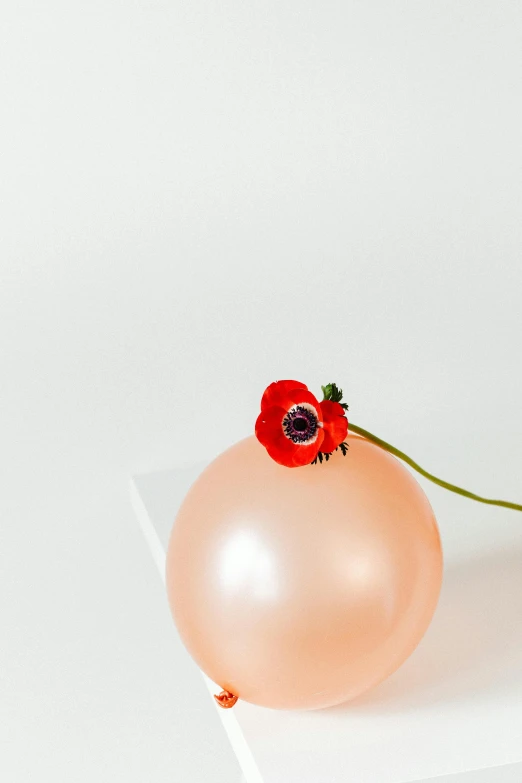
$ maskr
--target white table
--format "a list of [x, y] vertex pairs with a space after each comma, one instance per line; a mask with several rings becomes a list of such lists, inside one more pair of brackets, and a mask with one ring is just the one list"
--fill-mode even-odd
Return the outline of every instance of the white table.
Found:
[[[440, 602], [430, 629], [413, 655], [391, 678], [356, 701], [332, 709], [310, 712], [278, 712], [239, 702], [233, 710], [217, 709], [210, 695], [221, 689], [204, 677], [210, 693], [200, 692], [207, 714], [218, 713], [247, 783], [414, 783], [435, 777], [443, 783], [519, 783], [522, 779], [522, 521], [517, 513], [481, 505], [424, 484], [440, 524], [445, 556], [445, 576]], [[146, 539], [162, 577], [170, 529], [183, 496], [204, 465], [200, 464], [133, 477], [131, 488], [134, 505]], [[195, 668], [186, 652], [179, 665], [180, 682], [192, 673]], [[234, 769], [229, 780], [237, 780]]]

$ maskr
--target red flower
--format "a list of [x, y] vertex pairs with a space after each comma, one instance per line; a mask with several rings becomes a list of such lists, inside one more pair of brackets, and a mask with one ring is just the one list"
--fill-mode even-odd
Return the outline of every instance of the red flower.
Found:
[[343, 441], [347, 434], [348, 424], [343, 407], [337, 402], [327, 399], [319, 402], [303, 383], [296, 381], [286, 380], [272, 383], [266, 388], [261, 401], [261, 412], [257, 419], [255, 429], [256, 436], [274, 460], [283, 466], [294, 467], [303, 466], [313, 461], [320, 452], [329, 453], [335, 450]]

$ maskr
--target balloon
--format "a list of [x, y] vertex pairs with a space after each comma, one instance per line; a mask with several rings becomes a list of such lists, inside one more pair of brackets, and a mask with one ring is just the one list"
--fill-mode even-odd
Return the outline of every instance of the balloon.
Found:
[[201, 669], [220, 687], [248, 702], [277, 709], [314, 709], [330, 706], [356, 697], [394, 672], [414, 650], [428, 627], [438, 600], [442, 576], [442, 555], [438, 526], [427, 498], [415, 479], [398, 460], [366, 439], [349, 434], [347, 456], [335, 451], [328, 462], [291, 469], [275, 463], [254, 436], [238, 442], [213, 461], [191, 487], [178, 513], [169, 542], [166, 573], [169, 604], [183, 642]]

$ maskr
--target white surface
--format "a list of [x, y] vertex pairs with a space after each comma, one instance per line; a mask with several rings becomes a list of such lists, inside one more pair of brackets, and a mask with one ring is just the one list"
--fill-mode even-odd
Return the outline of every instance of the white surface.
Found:
[[[397, 444], [434, 470], [474, 490], [521, 498], [522, 428], [521, 400], [522, 176], [522, 3], [475, 0], [430, 3], [275, 0], [136, 0], [133, 4], [119, 0], [2, 0], [0, 12], [0, 779], [16, 783], [155, 783], [220, 781], [219, 766], [210, 775], [199, 735], [186, 731], [178, 696], [177, 653], [162, 587], [128, 502], [128, 475], [213, 456], [251, 431], [265, 384], [280, 377], [297, 377], [315, 389], [333, 379], [344, 387], [353, 420]], [[505, 598], [510, 572], [499, 581], [498, 647], [486, 649], [508, 672], [520, 609], [517, 596]], [[458, 502], [448, 520], [463, 551], [474, 551], [476, 528], [493, 523], [501, 543], [510, 540], [507, 519], [476, 508], [472, 518]], [[472, 688], [476, 668], [463, 678]], [[479, 596], [486, 589], [475, 573]]]
[[[238, 763], [250, 783], [262, 783], [257, 767], [232, 710], [223, 710], [211, 702], [213, 709], [209, 709], [208, 692], [212, 695], [220, 691], [189, 659], [182, 647], [180, 640], [176, 633], [176, 649], [177, 668], [176, 675], [181, 685], [178, 697], [183, 709], [183, 723], [184, 741], [190, 745], [196, 736], [199, 747], [203, 750], [206, 745], [211, 745], [212, 755], [206, 751], [209, 762], [206, 774], [213, 777], [220, 775], [224, 781], [244, 781]], [[163, 582], [165, 582], [165, 548], [159, 537], [139, 491], [139, 482], [130, 481], [131, 499], [137, 517]], [[176, 480], [183, 487], [184, 472], [176, 476]], [[198, 773], [204, 781], [202, 769]], [[202, 679], [206, 687], [202, 688]], [[231, 753], [232, 746], [235, 756]]]
[[[204, 674], [199, 672], [211, 697], [209, 710], [208, 694], [204, 696], [202, 692], [200, 677], [196, 675], [195, 666], [182, 648], [181, 641], [176, 633], [176, 640], [179, 650], [176, 674], [179, 680], [185, 684], [186, 698], [192, 710], [198, 714], [199, 724], [189, 728], [199, 738], [208, 737], [209, 732], [224, 745], [221, 763], [227, 762], [228, 770], [227, 780], [232, 780], [237, 774], [236, 757], [246, 781], [250, 783], [263, 783], [256, 763], [236, 718], [236, 713], [232, 710], [224, 710], [217, 705], [212, 697], [222, 690]], [[159, 492], [157, 496], [154, 492], [155, 478], [146, 482], [144, 496], [151, 495], [148, 507], [141, 491], [141, 482], [139, 478], [131, 480], [130, 490], [132, 502], [146, 540], [163, 581], [165, 581], [165, 556], [166, 548], [165, 533], [168, 527], [165, 523], [164, 512], [168, 512], [168, 506], [162, 509], [161, 479], [164, 474], [159, 474]], [[178, 487], [178, 492], [183, 493], [187, 485], [191, 483], [194, 471], [190, 469], [187, 471], [179, 470], [175, 476], [169, 475], [170, 484]], [[232, 758], [225, 758], [230, 748], [222, 734], [225, 733], [236, 756]], [[160, 529], [152, 522], [153, 517], [161, 520]], [[159, 501], [157, 510], [155, 502], [156, 496]], [[223, 730], [218, 730], [218, 722]]]
[[[442, 776], [450, 783], [472, 783], [471, 769], [480, 783], [521, 780], [522, 774], [522, 527], [516, 513], [487, 509], [471, 501], [464, 501], [424, 482], [438, 506], [445, 557], [444, 585], [435, 618], [423, 641], [408, 661], [389, 680], [357, 700], [337, 708], [311, 712], [282, 712], [259, 708], [239, 701], [233, 711], [220, 711], [226, 722], [232, 712], [245, 739], [264, 783], [331, 783], [348, 779], [363, 783], [403, 783]], [[201, 470], [201, 465], [133, 477], [133, 491], [140, 504], [140, 521], [152, 552], [162, 552], [156, 563], [164, 574], [164, 556], [174, 516], [187, 490]], [[455, 514], [460, 511], [460, 524], [476, 523], [474, 551], [464, 549], [454, 531]], [[260, 777], [245, 754], [243, 739], [236, 734], [231, 741], [249, 783], [259, 783]], [[181, 680], [191, 659], [180, 660], [178, 675]], [[210, 699], [206, 709], [215, 711]]]

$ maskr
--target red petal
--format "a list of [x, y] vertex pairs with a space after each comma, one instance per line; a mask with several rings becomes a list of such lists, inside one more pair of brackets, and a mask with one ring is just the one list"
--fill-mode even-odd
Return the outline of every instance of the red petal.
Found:
[[279, 437], [273, 439], [265, 445], [267, 452], [272, 459], [283, 466], [290, 467], [294, 467], [294, 454], [299, 447], [282, 433], [281, 433]]
[[280, 436], [283, 435], [282, 424], [283, 419], [286, 414], [286, 410], [277, 406], [272, 406], [260, 413], [256, 421], [255, 428], [255, 434], [259, 441], [266, 447]]
[[333, 419], [337, 416], [345, 416], [345, 410], [339, 402], [335, 402], [331, 400], [323, 400], [320, 404], [323, 414], [325, 421]]
[[285, 403], [288, 401], [288, 392], [298, 389], [307, 390], [307, 386], [297, 381], [289, 380], [284, 380], [272, 383], [266, 388], [261, 401], [261, 410], [263, 410], [274, 405], [278, 405], [288, 410], [289, 406]]
[[298, 445], [296, 451], [293, 456], [293, 467], [303, 466], [312, 462], [316, 457], [319, 450], [323, 450], [323, 442], [324, 434], [323, 429], [319, 429], [317, 438], [314, 442], [307, 445]]
[[329, 400], [325, 400], [320, 403], [323, 419], [324, 438], [321, 451], [326, 452], [334, 451], [346, 437], [348, 429], [348, 422], [345, 415], [345, 411], [339, 403]]
[[299, 405], [305, 403], [313, 406], [316, 412], [319, 421], [322, 422], [323, 416], [320, 405], [316, 397], [308, 390], [296, 389], [288, 392], [288, 399], [291, 403], [290, 408], [294, 405]]

